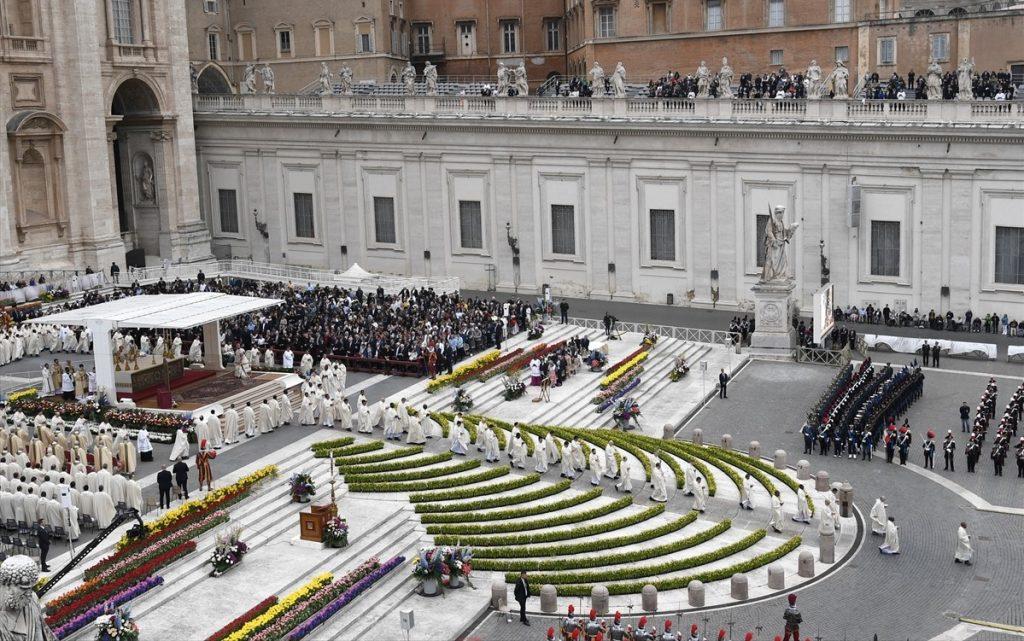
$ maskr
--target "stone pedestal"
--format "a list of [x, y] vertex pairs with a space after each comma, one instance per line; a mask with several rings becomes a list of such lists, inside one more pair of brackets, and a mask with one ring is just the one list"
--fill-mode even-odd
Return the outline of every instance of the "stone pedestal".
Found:
[[667, 423], [663, 425], [663, 440], [673, 440], [675, 437], [675, 427], [672, 423]]
[[805, 550], [799, 553], [798, 560], [798, 575], [805, 578], [813, 578], [815, 575], [815, 563], [813, 555], [810, 551]]
[[784, 568], [778, 564], [774, 564], [769, 566], [767, 571], [769, 588], [775, 590], [781, 590], [785, 589], [786, 583]]
[[688, 602], [691, 607], [704, 607], [705, 601], [705, 589], [703, 583], [697, 580], [691, 580], [687, 586]]
[[804, 459], [802, 459], [797, 462], [796, 468], [798, 480], [810, 480], [810, 462]]
[[815, 490], [821, 492], [826, 492], [830, 490], [830, 474], [826, 471], [819, 471], [816, 476]]
[[792, 281], [782, 282], [758, 283], [752, 287], [755, 306], [755, 331], [751, 338], [751, 352], [753, 356], [781, 360], [792, 360], [796, 343], [796, 335], [791, 323], [792, 311], [792, 295], [795, 285]]
[[501, 578], [493, 580], [491, 587], [491, 606], [495, 609], [499, 611], [503, 605], [507, 608], [508, 604], [508, 584]]
[[835, 562], [835, 537], [834, 533], [819, 533], [819, 562], [826, 564], [831, 564]]
[[723, 449], [730, 450], [732, 449], [732, 442], [733, 440], [731, 434], [723, 434], [721, 437], [721, 446]]
[[602, 585], [597, 585], [592, 588], [591, 600], [592, 608], [596, 611], [598, 616], [602, 616], [608, 614], [609, 600], [609, 592], [606, 586]]
[[748, 597], [748, 581], [747, 576], [741, 573], [736, 573], [731, 578], [731, 597], [736, 600], [746, 600]]
[[546, 584], [542, 586], [540, 594], [541, 610], [544, 613], [553, 613], [557, 611], [557, 592], [555, 586], [550, 584]]
[[838, 492], [839, 500], [840, 516], [843, 518], [849, 518], [853, 516], [853, 509], [854, 491], [852, 485], [845, 481], [840, 487]]
[[748, 455], [753, 458], [761, 458], [761, 446], [759, 441], [750, 441], [748, 448]]
[[656, 612], [658, 608], [658, 593], [657, 589], [654, 585], [648, 584], [643, 587], [642, 592], [642, 601], [641, 605], [644, 612]]
[[787, 465], [787, 455], [785, 450], [780, 449], [775, 451], [774, 456], [774, 468], [777, 470], [782, 470], [786, 469]]
[[692, 437], [692, 442], [697, 445], [703, 445], [703, 432], [701, 428], [697, 428], [693, 430]]

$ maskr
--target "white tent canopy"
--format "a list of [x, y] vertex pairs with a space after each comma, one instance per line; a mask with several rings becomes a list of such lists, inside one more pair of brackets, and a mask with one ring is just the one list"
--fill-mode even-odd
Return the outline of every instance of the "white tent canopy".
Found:
[[377, 278], [377, 275], [367, 271], [356, 263], [354, 264], [338, 276], [349, 279], [360, 280], [371, 280]]
[[110, 323], [112, 328], [153, 328], [181, 330], [199, 326], [281, 304], [281, 300], [223, 294], [212, 292], [200, 292], [187, 294], [168, 294], [132, 296], [108, 302], [40, 317], [27, 321], [33, 323], [84, 326], [99, 322]]

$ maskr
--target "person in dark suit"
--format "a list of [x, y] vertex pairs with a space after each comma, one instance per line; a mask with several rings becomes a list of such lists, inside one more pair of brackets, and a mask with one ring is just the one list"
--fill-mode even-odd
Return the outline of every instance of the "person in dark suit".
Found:
[[526, 617], [526, 603], [529, 595], [530, 589], [526, 570], [520, 572], [520, 575], [515, 585], [514, 592], [514, 598], [519, 603], [520, 609], [520, 622], [528, 627], [530, 623]]
[[568, 323], [568, 315], [569, 305], [566, 300], [562, 300], [559, 304], [559, 307], [561, 319], [561, 323], [564, 324]]
[[50, 544], [50, 539], [49, 534], [45, 528], [43, 519], [38, 519], [35, 529], [36, 529], [37, 542], [40, 550], [40, 566], [42, 571], [51, 571], [46, 560], [48, 555]]
[[173, 472], [178, 488], [178, 498], [188, 500], [189, 497], [187, 489], [188, 479], [188, 466], [183, 457], [179, 457], [178, 461], [173, 467]]
[[922, 357], [922, 365], [925, 367], [929, 366], [931, 349], [929, 344], [926, 340], [921, 347]]
[[941, 352], [940, 347], [937, 342], [932, 349], [932, 366], [938, 368], [940, 365], [940, 358]]
[[727, 399], [727, 385], [730, 378], [723, 368], [720, 371], [719, 378], [720, 388], [719, 397], [723, 399]]
[[160, 509], [169, 509], [171, 501], [171, 491], [173, 484], [173, 480], [171, 472], [167, 470], [166, 465], [161, 467], [161, 471], [157, 475], [156, 479], [158, 484], [160, 505]]

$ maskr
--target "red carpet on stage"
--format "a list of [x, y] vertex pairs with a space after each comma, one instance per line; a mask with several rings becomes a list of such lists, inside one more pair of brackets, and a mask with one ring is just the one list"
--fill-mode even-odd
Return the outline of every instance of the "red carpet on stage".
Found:
[[[216, 375], [216, 371], [185, 369], [183, 376], [170, 382], [170, 386], [172, 390], [185, 386]], [[121, 393], [117, 396], [121, 398], [128, 398], [134, 401], [142, 400], [156, 396], [158, 391], [164, 388], [164, 384], [161, 383], [144, 389], [134, 393]]]

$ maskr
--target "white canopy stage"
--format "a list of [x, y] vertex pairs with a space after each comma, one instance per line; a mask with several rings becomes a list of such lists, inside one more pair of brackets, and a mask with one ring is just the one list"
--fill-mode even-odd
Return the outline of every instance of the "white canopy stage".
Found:
[[283, 300], [231, 295], [213, 292], [199, 292], [187, 294], [169, 294], [132, 296], [108, 302], [31, 319], [29, 323], [85, 326], [92, 331], [98, 389], [107, 391], [111, 399], [116, 398], [116, 389], [112, 334], [119, 329], [143, 328], [177, 330], [203, 326], [204, 366], [211, 370], [223, 369], [220, 345], [219, 321], [281, 304]]

